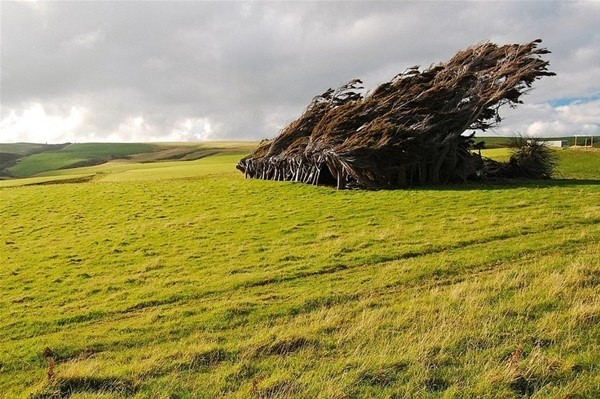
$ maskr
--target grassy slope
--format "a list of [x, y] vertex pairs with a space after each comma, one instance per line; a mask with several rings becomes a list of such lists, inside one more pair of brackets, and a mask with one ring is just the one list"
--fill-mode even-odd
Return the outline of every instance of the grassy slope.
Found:
[[54, 151], [49, 151], [38, 154], [31, 155], [22, 159], [14, 166], [8, 169], [15, 175], [19, 177], [32, 176], [39, 173], [68, 167], [83, 162], [94, 160], [102, 161], [114, 158], [121, 158], [132, 154], [150, 152], [155, 151], [155, 146], [150, 144], [136, 143], [83, 143], [79, 144], [73, 144], [60, 150]]
[[51, 182], [77, 180], [84, 178], [92, 178], [96, 181], [122, 181], [171, 179], [196, 177], [214, 174], [233, 173], [235, 162], [241, 158], [245, 153], [226, 152], [192, 161], [169, 161], [146, 163], [139, 163], [123, 160], [117, 160], [94, 166], [49, 171], [40, 174], [35, 177], [0, 181], [0, 188], [40, 184]]
[[64, 144], [50, 144], [28, 143], [0, 143], [0, 152], [7, 153], [17, 154], [23, 156], [25, 156], [46, 151], [57, 150], [64, 147]]
[[224, 142], [212, 141], [214, 142], [194, 143], [160, 143], [160, 150], [152, 153], [144, 153], [131, 157], [131, 160], [137, 162], [154, 162], [166, 160], [178, 160], [187, 161], [199, 159], [208, 156], [220, 154], [246, 154], [251, 152], [256, 146], [257, 142], [238, 142], [232, 141], [228, 142]]
[[[131, 143], [93, 143], [73, 144], [61, 150], [32, 155], [22, 159], [14, 166], [9, 169], [15, 176], [24, 177], [36, 176], [29, 181], [37, 183], [49, 180], [39, 177], [63, 175], [78, 175], [90, 173], [103, 173], [110, 172], [114, 169], [118, 171], [140, 167], [145, 168], [139, 165], [132, 167], [124, 165], [130, 164], [164, 162], [169, 161], [191, 161], [214, 155], [232, 154], [236, 156], [250, 152], [257, 144], [250, 142], [211, 142], [209, 143], [167, 143], [153, 144]], [[12, 181], [10, 182], [0, 182], [0, 186], [11, 186], [27, 184], [27, 181], [20, 183]], [[86, 163], [91, 164], [102, 164], [93, 166], [81, 166]], [[117, 161], [109, 161], [117, 157]]]
[[20, 143], [0, 143], [0, 178], [8, 178], [13, 175], [7, 169], [12, 167], [21, 159], [32, 155], [49, 151], [56, 151], [62, 149], [69, 144], [52, 144]]
[[[600, 250], [600, 175], [591, 176], [599, 154], [577, 157], [566, 150], [561, 161], [566, 177], [581, 176], [594, 180], [532, 183], [520, 185], [468, 186], [378, 192], [340, 191], [297, 184], [246, 180], [235, 172], [166, 181], [151, 168], [113, 174], [117, 181], [102, 181], [109, 173], [86, 183], [0, 189], [0, 321], [0, 382], [6, 397], [48, 397], [54, 390], [75, 391], [71, 398], [212, 398], [224, 395], [235, 398], [297, 397], [346, 398], [381, 397], [519, 397], [529, 394], [539, 397], [597, 397], [599, 384]], [[48, 345], [58, 358], [54, 381], [46, 382], [46, 363], [40, 352]], [[215, 168], [224, 172], [234, 159], [214, 158]], [[578, 167], [565, 167], [577, 158]], [[184, 168], [172, 173], [182, 178]], [[210, 169], [211, 158], [203, 160]]]

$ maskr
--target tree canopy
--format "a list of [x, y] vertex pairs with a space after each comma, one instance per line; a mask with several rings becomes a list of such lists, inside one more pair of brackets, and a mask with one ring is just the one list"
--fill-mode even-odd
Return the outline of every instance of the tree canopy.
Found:
[[421, 71], [418, 66], [409, 68], [365, 96], [361, 94], [363, 87], [361, 79], [354, 79], [335, 90], [330, 89], [314, 98], [300, 117], [288, 125], [272, 140], [263, 141], [253, 153], [238, 162], [237, 167], [247, 177], [263, 179], [297, 181], [312, 184], [330, 184], [340, 188], [386, 188], [463, 181], [487, 174], [481, 156], [471, 151], [474, 144], [471, 136], [463, 135], [467, 130], [486, 130], [502, 122], [499, 109], [506, 105], [513, 107], [521, 103], [521, 96], [529, 90], [535, 80], [555, 74], [547, 70], [549, 63], [541, 57], [550, 51], [539, 47], [540, 39], [524, 44], [511, 44], [499, 46], [488, 41], [458, 52], [449, 60]]

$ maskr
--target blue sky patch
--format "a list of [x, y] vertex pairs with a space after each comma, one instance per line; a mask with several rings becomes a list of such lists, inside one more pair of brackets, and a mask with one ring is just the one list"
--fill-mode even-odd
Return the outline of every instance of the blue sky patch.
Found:
[[600, 99], [600, 93], [589, 96], [581, 97], [566, 97], [557, 99], [549, 100], [548, 102], [552, 107], [556, 107], [568, 105], [575, 103], [585, 103], [596, 100]]

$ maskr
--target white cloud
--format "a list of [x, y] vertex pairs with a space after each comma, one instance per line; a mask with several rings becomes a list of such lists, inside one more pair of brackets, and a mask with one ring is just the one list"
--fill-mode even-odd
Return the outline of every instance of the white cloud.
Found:
[[525, 104], [514, 110], [510, 110], [504, 114], [505, 119], [501, 127], [495, 129], [496, 133], [503, 136], [509, 136], [519, 132], [534, 137], [548, 137], [571, 136], [577, 134], [600, 135], [600, 100], [593, 100], [584, 102], [574, 102], [568, 105], [553, 107], [549, 103], [537, 104]]
[[106, 36], [105, 31], [101, 29], [97, 29], [97, 30], [80, 34], [68, 40], [63, 42], [63, 45], [67, 46], [80, 47], [89, 49], [95, 48], [96, 44], [104, 40]]
[[14, 142], [18, 141], [35, 142], [158, 142], [197, 142], [218, 139], [214, 131], [219, 129], [219, 124], [212, 122], [207, 118], [185, 118], [174, 122], [170, 130], [165, 132], [162, 128], [153, 124], [141, 115], [127, 117], [119, 123], [117, 129], [107, 134], [105, 133], [100, 134], [92, 129], [82, 134], [80, 129], [88, 123], [85, 117], [90, 115], [86, 108], [73, 106], [67, 109], [46, 110], [42, 104], [32, 103], [20, 113], [12, 111], [0, 121], [0, 142]]
[[0, 142], [24, 141], [31, 142], [59, 142], [70, 141], [72, 137], [77, 137], [83, 124], [86, 111], [84, 108], [73, 106], [66, 110], [56, 110], [48, 112], [42, 104], [38, 103], [33, 103], [28, 105], [18, 113], [13, 110], [5, 117], [3, 117], [0, 123]]
[[40, 12], [44, 12], [47, 8], [47, 0], [19, 0], [19, 2], [29, 7], [35, 11]]
[[120, 123], [117, 129], [114, 133], [117, 137], [119, 137], [124, 141], [136, 141], [136, 138], [142, 138], [141, 142], [143, 139], [153, 132], [154, 129], [145, 122], [143, 116], [130, 116]]
[[206, 141], [217, 138], [215, 134], [214, 124], [207, 118], [186, 118], [176, 122], [175, 125], [167, 137], [169, 141]]
[[595, 101], [583, 102], [574, 102], [568, 105], [560, 106], [556, 108], [556, 112], [560, 115], [561, 118], [573, 124], [591, 125], [600, 123], [600, 100], [593, 100]]

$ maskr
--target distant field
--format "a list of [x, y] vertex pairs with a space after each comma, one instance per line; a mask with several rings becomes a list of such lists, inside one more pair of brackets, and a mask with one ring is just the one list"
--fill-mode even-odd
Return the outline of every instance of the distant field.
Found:
[[23, 143], [0, 143], [0, 178], [10, 176], [11, 174], [8, 169], [16, 164], [21, 159], [29, 156], [47, 151], [60, 150], [69, 144], [50, 144], [52, 145], [45, 144]]
[[147, 163], [135, 163], [118, 161], [108, 162], [100, 165], [70, 169], [59, 170], [43, 173], [35, 177], [0, 181], [0, 187], [12, 187], [36, 184], [42, 184], [46, 182], [62, 181], [67, 182], [72, 179], [78, 180], [84, 177], [91, 177], [96, 181], [126, 181], [171, 179], [197, 177], [212, 174], [235, 173], [234, 164], [243, 154], [232, 154], [230, 155], [216, 155], [193, 161], [182, 161]]
[[[0, 182], [0, 331], [0, 396], [8, 398], [116, 399], [121, 398], [455, 398], [595, 398], [600, 396], [600, 161], [600, 152], [592, 150], [557, 150], [561, 180], [474, 184], [387, 191], [343, 191], [286, 182], [246, 180], [233, 166], [246, 149], [234, 145], [225, 152], [192, 161], [141, 162], [120, 159], [91, 167], [53, 171], [30, 179], [74, 179], [70, 182], [27, 186], [29, 178]], [[57, 363], [51, 371], [42, 353], [46, 347]], [[486, 154], [495, 158], [507, 155], [502, 148]]]
[[20, 160], [16, 165], [8, 169], [11, 172], [18, 177], [32, 176], [39, 173], [68, 167], [79, 166], [86, 164], [102, 163], [114, 158], [121, 158], [138, 153], [155, 151], [156, 147], [150, 144], [130, 143], [83, 143], [81, 144], [72, 144], [59, 150], [47, 151], [29, 156]]
[[[556, 174], [555, 178], [559, 179], [563, 178], [576, 179], [593, 179], [600, 176], [600, 149], [584, 148], [577, 147], [577, 148], [556, 149], [554, 152], [557, 162]], [[482, 156], [501, 161], [507, 161], [510, 156], [510, 150], [506, 148], [495, 148], [482, 151]]]
[[[27, 144], [23, 143], [13, 144], [0, 144], [0, 170], [0, 176], [5, 175], [20, 177], [46, 176], [58, 173], [63, 169], [85, 168], [90, 166], [99, 165], [115, 160], [125, 160], [129, 163], [147, 163], [167, 161], [188, 161], [200, 159], [208, 156], [215, 155], [248, 153], [255, 147], [256, 143], [248, 142], [211, 142], [209, 143], [161, 143], [155, 144], [133, 143], [91, 143], [55, 145]], [[3, 157], [6, 161], [2, 164]]]
[[25, 156], [42, 152], [47, 151], [58, 150], [65, 147], [65, 144], [50, 144], [28, 143], [2, 143], [0, 146], [0, 152], [5, 153], [11, 153]]
[[[512, 138], [510, 137], [482, 137], [476, 137], [475, 142], [484, 141], [487, 148], [491, 149], [496, 148], [500, 148], [507, 147], [510, 142]], [[573, 146], [575, 143], [575, 137], [554, 137], [552, 138], [543, 138], [540, 140], [548, 140], [552, 141], [561, 140], [566, 140], [569, 146]], [[600, 137], [596, 136], [598, 137], [594, 137], [594, 148], [600, 148]], [[578, 143], [581, 147], [584, 143], [584, 138], [580, 136]]]
[[598, 178], [600, 175], [600, 149], [571, 148], [573, 149], [561, 150], [557, 151], [558, 160], [557, 177], [574, 178], [578, 178], [582, 179], [589, 178]]

